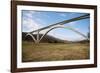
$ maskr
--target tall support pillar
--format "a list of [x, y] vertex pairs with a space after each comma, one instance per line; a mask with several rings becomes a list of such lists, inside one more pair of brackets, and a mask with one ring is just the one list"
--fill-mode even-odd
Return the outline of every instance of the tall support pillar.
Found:
[[39, 43], [39, 29], [37, 32], [36, 40], [37, 39], [35, 43]]

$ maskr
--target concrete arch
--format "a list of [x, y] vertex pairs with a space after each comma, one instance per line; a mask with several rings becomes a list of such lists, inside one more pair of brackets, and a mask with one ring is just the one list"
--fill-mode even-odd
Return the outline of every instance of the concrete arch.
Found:
[[89, 40], [89, 38], [80, 32], [71, 27], [60, 26], [56, 26], [50, 29], [40, 38], [39, 43], [41, 41], [44, 36], [48, 34], [51, 30], [58, 28], [68, 28], [68, 29], [73, 31], [82, 36], [88, 40]]
[[29, 36], [33, 39], [34, 43], [36, 40], [34, 36], [32, 34], [28, 33], [25, 37]]

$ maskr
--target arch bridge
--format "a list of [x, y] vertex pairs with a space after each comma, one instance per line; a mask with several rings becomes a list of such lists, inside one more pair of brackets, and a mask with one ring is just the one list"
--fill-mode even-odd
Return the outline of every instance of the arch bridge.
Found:
[[[35, 30], [31, 31], [32, 32], [27, 32], [26, 36], [24, 37], [31, 36], [33, 40], [35, 43], [39, 43], [44, 37], [44, 36], [52, 30], [58, 28], [67, 28], [68, 30], [72, 30], [72, 31], [77, 33], [78, 34], [82, 36], [88, 40], [89, 40], [88, 36], [85, 35], [74, 28], [73, 28], [70, 26], [64, 26], [64, 24], [69, 23], [71, 22], [80, 20], [89, 18], [90, 17], [89, 14], [87, 14], [74, 18], [67, 20], [62, 21], [48, 26]], [[41, 31], [42, 31], [45, 30], [47, 31], [40, 37], [40, 35], [39, 35]], [[34, 33], [36, 33], [36, 37], [33, 36]]]

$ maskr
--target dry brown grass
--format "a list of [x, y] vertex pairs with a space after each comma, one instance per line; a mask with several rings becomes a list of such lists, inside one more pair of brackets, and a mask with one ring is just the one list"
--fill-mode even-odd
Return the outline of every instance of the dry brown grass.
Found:
[[85, 59], [89, 59], [89, 43], [81, 44], [83, 43], [71, 43], [67, 44], [59, 43], [45, 43], [35, 44], [31, 42], [25, 42], [25, 40], [22, 44], [22, 48], [23, 46], [22, 51], [22, 60], [23, 62], [27, 62], [42, 61], [51, 61], [66, 60], [78, 60]]

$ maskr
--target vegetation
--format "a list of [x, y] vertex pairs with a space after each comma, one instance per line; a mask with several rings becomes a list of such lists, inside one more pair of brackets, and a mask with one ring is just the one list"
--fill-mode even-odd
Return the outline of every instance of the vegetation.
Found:
[[66, 60], [78, 60], [85, 59], [89, 59], [89, 42], [81, 43], [42, 43], [36, 44], [30, 41], [23, 41], [22, 44], [22, 62], [30, 62], [45, 61], [51, 61]]

